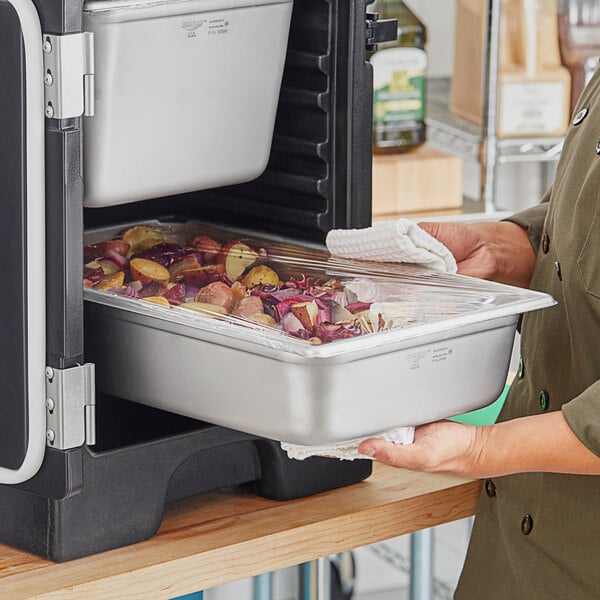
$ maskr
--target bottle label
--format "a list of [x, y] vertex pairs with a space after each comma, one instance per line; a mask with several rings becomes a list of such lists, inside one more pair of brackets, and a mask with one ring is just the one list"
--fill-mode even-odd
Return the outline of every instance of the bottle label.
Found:
[[563, 82], [505, 82], [501, 88], [501, 104], [499, 130], [502, 135], [519, 136], [560, 134], [566, 127], [565, 119], [567, 96], [567, 91]]
[[414, 120], [419, 121], [425, 120], [425, 80], [427, 68], [427, 54], [423, 49], [399, 47], [377, 51], [370, 60], [373, 67], [374, 87], [374, 122], [379, 124], [391, 122]]

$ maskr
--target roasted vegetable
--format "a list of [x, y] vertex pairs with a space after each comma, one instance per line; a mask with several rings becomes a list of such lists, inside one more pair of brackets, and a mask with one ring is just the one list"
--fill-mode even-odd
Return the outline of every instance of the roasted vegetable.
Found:
[[124, 269], [119, 267], [112, 261], [107, 259], [99, 259], [97, 260], [87, 264], [92, 266], [97, 265], [102, 268], [105, 275], [110, 275], [119, 272]]
[[208, 235], [197, 235], [186, 246], [165, 241], [162, 230], [141, 224], [126, 231], [122, 240], [111, 240], [86, 246], [84, 250], [85, 262], [83, 281], [85, 286], [127, 298], [138, 299], [167, 308], [177, 308], [220, 319], [231, 315], [245, 321], [278, 328], [292, 336], [316, 344], [348, 338], [385, 327], [386, 323], [372, 324], [370, 310], [371, 303], [357, 302], [358, 294], [338, 280], [304, 275], [289, 278], [285, 283], [280, 280], [278, 262], [268, 263], [266, 250], [253, 248], [240, 240], [231, 241], [224, 246]]
[[234, 282], [243, 274], [247, 267], [257, 261], [259, 257], [258, 253], [245, 243], [238, 241], [232, 241], [224, 246], [217, 257], [216, 262], [220, 264], [224, 265], [226, 275]]
[[163, 267], [168, 268], [176, 261], [185, 256], [196, 256], [198, 259], [202, 257], [196, 253], [190, 253], [189, 249], [185, 248], [176, 244], [166, 243], [160, 243], [137, 254], [132, 258], [142, 258], [161, 264]]
[[130, 261], [130, 271], [133, 279], [140, 281], [144, 286], [154, 281], [165, 285], [169, 282], [170, 274], [168, 270], [163, 266], [155, 262], [145, 259], [137, 258]]
[[105, 275], [104, 269], [99, 265], [95, 267], [91, 267], [87, 265], [84, 268], [84, 279], [91, 282], [93, 284], [97, 283], [103, 279]]
[[346, 305], [345, 309], [356, 315], [357, 314], [364, 311], [369, 309], [372, 303], [362, 302], [354, 302], [354, 303]]
[[209, 304], [194, 302], [190, 302], [181, 305], [177, 308], [191, 311], [205, 315], [214, 318], [227, 314], [227, 310], [220, 306]]
[[164, 240], [162, 231], [158, 228], [145, 225], [139, 225], [129, 229], [122, 235], [122, 240], [129, 245], [129, 250], [128, 255], [129, 257], [152, 247], [163, 242]]
[[320, 339], [325, 343], [331, 342], [336, 340], [352, 338], [360, 335], [363, 333], [361, 328], [357, 325], [336, 324], [326, 323], [317, 325], [314, 332], [316, 337]]
[[191, 246], [202, 253], [205, 262], [210, 263], [214, 262], [219, 254], [222, 248], [221, 244], [209, 236], [205, 235], [198, 235], [191, 242]]
[[[167, 291], [166, 286], [156, 281], [153, 281], [148, 284], [141, 287], [138, 291], [140, 298], [145, 298], [155, 296], [160, 296], [164, 295]], [[141, 282], [133, 282], [138, 284]]]
[[305, 331], [304, 327], [298, 318], [291, 312], [288, 312], [281, 320], [281, 324], [286, 332], [291, 334], [295, 334], [301, 331]]
[[122, 240], [110, 240], [84, 246], [84, 263], [87, 263], [98, 258], [105, 257], [108, 252], [113, 251], [124, 257], [127, 257], [130, 249], [129, 244]]
[[247, 290], [246, 286], [241, 283], [236, 281], [232, 284], [231, 288], [234, 294], [237, 303], [238, 302], [247, 295]]
[[331, 317], [329, 320], [334, 323], [344, 322], [348, 321], [350, 322], [355, 319], [355, 315], [349, 310], [333, 300], [328, 300], [327, 304], [330, 310]]
[[242, 281], [247, 288], [253, 288], [263, 286], [272, 286], [277, 287], [280, 283], [278, 274], [272, 269], [264, 265], [260, 265], [252, 268]]
[[283, 317], [290, 311], [292, 305], [304, 302], [309, 302], [313, 301], [313, 297], [306, 295], [294, 295], [278, 303], [275, 307], [274, 311], [276, 320], [281, 321]]
[[182, 304], [186, 301], [186, 286], [180, 283], [179, 284], [175, 284], [168, 288], [167, 292], [164, 294], [164, 298], [173, 306], [178, 306]]
[[319, 312], [319, 308], [315, 301], [308, 302], [304, 302], [293, 304], [289, 307], [291, 311], [302, 324], [305, 329], [310, 330], [315, 326]]
[[224, 269], [223, 265], [218, 265], [207, 265], [196, 270], [184, 272], [183, 277], [186, 285], [200, 288], [208, 284], [219, 281], [224, 277]]
[[170, 266], [169, 270], [171, 282], [179, 282], [184, 280], [184, 273], [191, 271], [200, 270], [202, 267], [198, 260], [198, 256], [194, 254], [195, 255], [187, 255], [179, 259]]
[[123, 286], [125, 278], [125, 274], [123, 271], [119, 271], [119, 272], [105, 276], [98, 283], [94, 285], [94, 289], [101, 291], [105, 291], [114, 288]]
[[149, 296], [151, 297], [143, 298], [142, 301], [143, 301], [158, 305], [169, 308], [170, 304], [168, 300], [163, 296]]
[[229, 286], [222, 282], [214, 282], [207, 285], [200, 290], [195, 298], [195, 302], [220, 306], [224, 308], [228, 313], [235, 306], [235, 297], [234, 293]]
[[250, 316], [248, 320], [255, 323], [266, 326], [271, 326], [276, 324], [275, 319], [269, 315], [262, 313], [258, 313]]
[[[260, 298], [256, 296], [248, 296], [241, 299], [235, 306], [232, 313], [235, 316], [250, 319], [253, 315], [264, 314], [264, 307]], [[273, 322], [275, 322], [273, 318]]]

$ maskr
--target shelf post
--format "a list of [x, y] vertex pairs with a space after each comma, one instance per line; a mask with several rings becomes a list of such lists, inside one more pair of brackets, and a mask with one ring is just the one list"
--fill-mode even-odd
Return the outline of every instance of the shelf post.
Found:
[[495, 212], [495, 200], [498, 148], [497, 125], [498, 103], [499, 75], [500, 28], [501, 16], [501, 0], [488, 0], [487, 20], [488, 24], [485, 52], [484, 79], [483, 85], [484, 93], [483, 106], [484, 110], [483, 129], [483, 142], [481, 166], [482, 172], [482, 198], [484, 202], [486, 214]]
[[430, 528], [412, 533], [410, 537], [410, 600], [433, 600], [433, 530]]
[[331, 577], [331, 565], [329, 557], [325, 557], [300, 565], [300, 592], [299, 594], [300, 600], [332, 600]]

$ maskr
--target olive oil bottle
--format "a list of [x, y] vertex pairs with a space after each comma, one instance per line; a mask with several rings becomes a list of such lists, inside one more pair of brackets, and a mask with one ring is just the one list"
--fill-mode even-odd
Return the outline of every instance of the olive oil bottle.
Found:
[[396, 41], [381, 43], [370, 58], [373, 69], [374, 88], [373, 123], [373, 149], [375, 154], [389, 154], [409, 151], [425, 143], [425, 109], [426, 75], [428, 61], [425, 49], [426, 39], [426, 27], [402, 0], [376, 0], [373, 10], [378, 13], [380, 19], [398, 19], [398, 36]]

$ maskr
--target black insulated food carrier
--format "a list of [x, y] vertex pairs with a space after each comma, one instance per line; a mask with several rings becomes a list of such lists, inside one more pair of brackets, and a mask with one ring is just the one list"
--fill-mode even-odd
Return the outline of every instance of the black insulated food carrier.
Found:
[[[0, 0], [0, 192], [3, 214], [0, 224], [3, 292], [0, 298], [0, 404], [3, 412], [0, 421], [0, 542], [61, 562], [147, 539], [158, 530], [166, 502], [229, 486], [247, 485], [261, 496], [286, 501], [357, 482], [371, 475], [370, 461], [343, 462], [314, 457], [303, 462], [289, 460], [277, 442], [99, 393], [102, 373], [88, 357], [94, 354], [95, 334], [86, 336], [86, 312], [82, 283], [82, 247], [85, 231], [150, 220], [173, 224], [195, 220], [275, 235], [300, 243], [322, 244], [329, 229], [370, 226], [372, 76], [366, 53], [396, 29], [368, 12], [368, 0], [294, 0], [287, 29], [275, 44], [269, 21], [257, 17], [249, 40], [264, 52], [282, 52], [280, 75], [275, 58], [269, 70], [279, 78], [274, 87], [258, 69], [256, 87], [246, 72], [243, 86], [218, 91], [231, 116], [237, 104], [245, 119], [216, 128], [226, 139], [211, 138], [222, 172], [212, 179], [213, 166], [198, 179], [181, 174], [168, 181], [168, 169], [147, 190], [143, 184], [184, 143], [195, 149], [201, 134], [188, 135], [203, 118], [198, 113], [185, 128], [177, 117], [180, 107], [161, 86], [173, 86], [158, 58], [138, 63], [148, 84], [148, 105], [141, 100], [142, 123], [115, 122], [106, 108], [123, 90], [126, 82], [111, 88], [103, 78], [105, 38], [88, 26], [87, 6], [79, 0]], [[270, 85], [276, 91], [272, 117], [262, 114], [256, 134], [263, 141], [255, 161], [228, 175], [225, 160], [250, 142], [242, 140], [245, 121], [252, 130], [251, 94]], [[207, 18], [175, 13], [180, 20], [181, 43], [211, 33], [219, 42], [235, 30], [235, 1], [221, 10], [217, 0], [203, 0], [213, 11]], [[108, 177], [119, 168], [115, 156], [134, 165], [140, 183], [120, 196], [97, 180], [96, 162]], [[275, 11], [276, 0], [240, 1], [239, 11], [256, 9], [260, 3]], [[102, 19], [111, 19], [113, 0], [91, 3]], [[116, 57], [125, 64], [135, 38], [124, 36]], [[159, 160], [152, 164], [138, 138], [144, 130]], [[180, 106], [201, 106], [202, 97], [191, 102], [183, 86]], [[219, 86], [219, 76], [203, 84]], [[93, 119], [102, 119], [101, 132]], [[214, 60], [227, 56], [225, 48]], [[151, 2], [136, 7], [152, 9]], [[163, 106], [151, 103], [163, 97]]]

